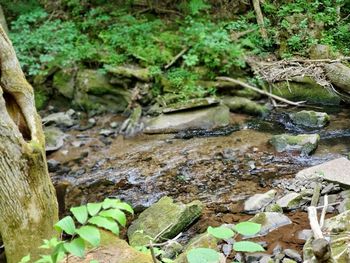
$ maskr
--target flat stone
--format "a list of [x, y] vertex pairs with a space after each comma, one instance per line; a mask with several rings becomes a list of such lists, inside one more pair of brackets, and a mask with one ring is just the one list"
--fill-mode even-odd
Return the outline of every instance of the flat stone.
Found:
[[311, 128], [319, 128], [323, 127], [328, 123], [330, 118], [328, 114], [323, 112], [309, 111], [304, 110], [294, 113], [292, 113], [289, 115], [293, 123], [299, 126]]
[[318, 134], [304, 134], [296, 135], [286, 134], [282, 134], [280, 135], [275, 135], [270, 139], [269, 143], [273, 145], [275, 148], [277, 152], [298, 152], [302, 155], [308, 155], [310, 154], [317, 148], [320, 137]]
[[302, 198], [303, 196], [299, 193], [291, 192], [276, 201], [276, 202], [281, 208], [286, 209], [295, 209], [301, 206], [302, 204]]
[[64, 139], [65, 139], [67, 135], [60, 130], [59, 128], [55, 127], [44, 127], [45, 142], [46, 146], [45, 148], [47, 152], [55, 151], [61, 148], [64, 144]]
[[277, 192], [276, 190], [271, 190], [263, 194], [256, 194], [247, 199], [244, 204], [244, 208], [245, 212], [254, 212], [262, 210], [265, 207], [273, 200]]
[[188, 204], [176, 203], [169, 197], [163, 197], [156, 203], [151, 206], [141, 213], [139, 217], [131, 225], [128, 230], [129, 243], [133, 246], [143, 246], [149, 244], [149, 241], [157, 236], [160, 236], [154, 242], [165, 239], [169, 239], [174, 237], [182, 231], [201, 215], [203, 204], [199, 201], [194, 201]]
[[286, 256], [298, 262], [302, 262], [302, 258], [300, 254], [295, 250], [291, 249], [285, 249], [283, 252]]
[[313, 234], [313, 233], [311, 229], [306, 229], [299, 231], [297, 234], [297, 238], [301, 240], [305, 240], [305, 241], [314, 235]]
[[305, 169], [297, 173], [296, 178], [303, 180], [316, 178], [320, 177], [325, 180], [337, 183], [346, 186], [350, 186], [350, 161], [343, 157], [330, 161], [326, 162], [322, 164]]
[[52, 124], [52, 123], [58, 126], [70, 127], [73, 126], [74, 122], [73, 118], [72, 120], [72, 115], [67, 112], [57, 112], [59, 113], [54, 113], [47, 116], [42, 119], [42, 122], [46, 125]]
[[180, 111], [184, 110], [197, 108], [204, 107], [212, 105], [216, 105], [219, 104], [220, 101], [218, 99], [210, 97], [206, 98], [199, 98], [188, 100], [184, 102], [181, 102], [169, 105], [161, 111], [164, 113], [168, 113]]
[[263, 212], [254, 216], [250, 221], [261, 224], [261, 229], [257, 236], [262, 236], [266, 235], [270, 232], [280, 227], [291, 224], [292, 222], [287, 216], [281, 213], [275, 212]]
[[230, 122], [230, 114], [229, 109], [225, 106], [219, 106], [183, 112], [179, 112], [170, 114], [164, 114], [154, 118], [149, 119], [146, 123], [145, 133], [155, 134], [156, 133], [173, 133], [189, 129], [212, 129], [227, 126]]

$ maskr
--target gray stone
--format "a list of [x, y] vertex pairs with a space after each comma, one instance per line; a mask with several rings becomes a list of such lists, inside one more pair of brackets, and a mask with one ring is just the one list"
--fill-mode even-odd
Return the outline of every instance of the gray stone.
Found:
[[188, 204], [176, 203], [169, 197], [164, 197], [141, 213], [138, 218], [131, 225], [128, 230], [129, 243], [133, 246], [143, 246], [149, 244], [150, 240], [158, 236], [157, 240], [152, 240], [156, 242], [160, 240], [173, 238], [182, 231], [200, 216], [204, 205], [199, 201], [194, 201]]
[[331, 81], [332, 85], [333, 84], [337, 87], [348, 93], [350, 92], [350, 68], [345, 65], [341, 63], [326, 63], [324, 66], [327, 78]]
[[218, 107], [213, 107], [191, 111], [181, 112], [161, 115], [157, 117], [149, 119], [146, 123], [145, 133], [172, 133], [188, 129], [211, 129], [219, 127], [227, 126], [230, 122], [230, 116], [229, 109], [225, 106], [216, 106]]
[[73, 99], [74, 98], [75, 86], [75, 72], [73, 71], [64, 70], [60, 70], [54, 74], [53, 78], [53, 82], [52, 86], [58, 91], [58, 93], [69, 99]]
[[110, 136], [115, 133], [113, 130], [107, 129], [102, 129], [101, 131], [100, 129], [99, 135], [102, 135], [106, 137]]
[[266, 106], [258, 104], [258, 103], [251, 100], [247, 98], [241, 97], [235, 97], [225, 96], [222, 100], [223, 104], [230, 108], [231, 112], [242, 112], [247, 114], [264, 116], [268, 114], [269, 110]]
[[61, 164], [60, 162], [54, 159], [50, 159], [47, 161], [48, 167], [49, 172], [56, 172]]
[[206, 98], [198, 98], [187, 100], [183, 102], [179, 102], [174, 104], [167, 105], [167, 107], [162, 109], [162, 112], [165, 113], [169, 113], [186, 110], [191, 109], [204, 107], [212, 105], [216, 105], [219, 104], [220, 101], [218, 99], [210, 97]]
[[293, 123], [299, 126], [311, 128], [319, 128], [323, 127], [328, 123], [330, 118], [328, 114], [323, 112], [320, 112], [303, 110], [298, 112], [289, 114], [290, 117]]
[[62, 132], [59, 128], [53, 127], [44, 127], [44, 131], [46, 147], [45, 147], [47, 152], [55, 151], [61, 148], [64, 144], [64, 139], [65, 139], [67, 135]]
[[331, 50], [330, 46], [328, 45], [319, 44], [315, 44], [310, 47], [310, 59], [328, 59], [330, 58]]
[[283, 258], [282, 263], [295, 263], [297, 262], [293, 260], [288, 258]]
[[266, 235], [270, 232], [280, 227], [291, 224], [293, 222], [285, 215], [280, 213], [274, 212], [263, 212], [254, 216], [250, 221], [261, 224], [261, 230], [258, 234], [257, 236], [262, 236]]
[[303, 155], [308, 155], [314, 151], [317, 148], [320, 137], [318, 134], [306, 134], [294, 135], [286, 134], [283, 134], [279, 135], [275, 135], [271, 138], [269, 142], [274, 146], [277, 152], [297, 152]]
[[297, 233], [297, 237], [298, 239], [305, 240], [305, 241], [313, 236], [313, 233], [311, 229], [306, 229], [302, 230]]
[[274, 262], [271, 256], [269, 255], [266, 255], [262, 256], [262, 257], [259, 261], [259, 263], [272, 263]]
[[285, 209], [289, 209], [289, 210], [298, 208], [304, 204], [306, 202], [303, 202], [303, 195], [299, 193], [291, 192], [276, 201], [276, 202], [281, 208]]
[[74, 121], [71, 114], [67, 112], [57, 112], [59, 113], [54, 113], [47, 116], [42, 119], [42, 122], [46, 125], [54, 124], [58, 126], [69, 127], [73, 126], [74, 122]]
[[271, 190], [263, 194], [256, 194], [247, 199], [244, 204], [244, 208], [245, 212], [255, 212], [260, 211], [270, 203], [272, 202], [277, 192], [276, 190]]
[[350, 186], [350, 161], [346, 158], [342, 157], [342, 158], [335, 159], [313, 167], [307, 168], [297, 173], [296, 178], [303, 180], [315, 178], [319, 177], [325, 180], [340, 184], [341, 185]]
[[302, 262], [302, 258], [300, 254], [295, 250], [291, 249], [285, 249], [283, 252], [286, 256], [298, 262]]

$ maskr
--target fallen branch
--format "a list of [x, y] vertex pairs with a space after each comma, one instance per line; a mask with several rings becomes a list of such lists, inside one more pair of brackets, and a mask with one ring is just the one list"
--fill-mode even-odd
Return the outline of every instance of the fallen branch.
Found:
[[322, 228], [324, 224], [325, 217], [328, 205], [328, 197], [326, 194], [324, 197], [324, 205], [323, 209], [321, 213], [320, 222], [320, 227]]
[[149, 246], [151, 253], [153, 263], [158, 263], [158, 260], [156, 258], [153, 246], [151, 239], [149, 245]]
[[288, 100], [273, 94], [263, 90], [261, 90], [246, 83], [238, 80], [227, 77], [218, 77], [215, 79], [219, 80], [231, 82], [239, 85], [246, 88], [253, 90], [258, 93], [264, 95], [265, 95], [276, 100], [290, 105], [297, 106], [302, 106], [302, 104], [306, 101], [295, 102]]
[[311, 206], [317, 207], [316, 206], [318, 203], [320, 195], [321, 188], [321, 184], [320, 183], [316, 183], [316, 184], [313, 191], [313, 195], [311, 201]]
[[268, 62], [260, 62], [257, 64], [264, 65], [272, 65], [282, 63], [288, 65], [286, 64], [293, 63], [335, 63], [339, 62], [346, 61], [350, 60], [350, 57], [340, 57], [342, 58], [332, 59], [299, 59], [283, 60]]
[[318, 223], [317, 212], [316, 207], [312, 206], [311, 206], [307, 208], [308, 212], [308, 215], [311, 228], [313, 232], [314, 238], [317, 239], [323, 239], [324, 237], [322, 232], [321, 229], [319, 222]]
[[260, 28], [260, 32], [263, 39], [264, 38], [266, 40], [268, 38], [266, 30], [264, 24], [264, 19], [263, 14], [261, 10], [260, 4], [260, 0], [253, 0], [253, 5], [256, 16], [257, 22]]
[[168, 64], [163, 67], [166, 69], [170, 68], [173, 64], [187, 52], [189, 48], [187, 47], [186, 47], [180, 51]]

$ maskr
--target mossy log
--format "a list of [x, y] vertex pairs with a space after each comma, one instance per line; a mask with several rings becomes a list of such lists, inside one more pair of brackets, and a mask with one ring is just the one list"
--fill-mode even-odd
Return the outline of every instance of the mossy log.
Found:
[[45, 143], [41, 125], [41, 121], [35, 109], [33, 89], [26, 80], [22, 71], [11, 43], [1, 26], [0, 28], [0, 147], [0, 231], [5, 247], [5, 251], [8, 263], [18, 263], [22, 257], [30, 253], [33, 259], [38, 258], [40, 252], [38, 248], [42, 243], [42, 239], [49, 239], [55, 235], [53, 227], [58, 218], [58, 211], [55, 191], [48, 173], [44, 147]]

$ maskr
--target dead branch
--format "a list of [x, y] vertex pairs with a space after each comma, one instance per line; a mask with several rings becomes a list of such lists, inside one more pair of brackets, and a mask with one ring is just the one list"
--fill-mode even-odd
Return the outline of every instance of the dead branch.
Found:
[[308, 212], [308, 215], [311, 228], [313, 232], [314, 238], [317, 239], [323, 239], [324, 237], [319, 224], [317, 216], [317, 212], [316, 207], [312, 206], [311, 206], [307, 208]]
[[268, 38], [266, 30], [264, 26], [264, 19], [263, 14], [261, 10], [260, 4], [260, 0], [253, 0], [253, 5], [256, 16], [257, 22], [260, 28], [260, 32], [263, 39], [267, 39]]
[[320, 195], [321, 188], [321, 184], [320, 183], [316, 183], [316, 184], [313, 191], [313, 195], [311, 201], [311, 206], [316, 206], [318, 203]]
[[166, 69], [170, 68], [173, 64], [185, 54], [189, 49], [190, 48], [186, 47], [180, 51], [168, 64], [163, 67]]
[[328, 197], [326, 194], [324, 197], [324, 205], [323, 209], [321, 213], [320, 220], [320, 227], [322, 228], [324, 224], [325, 217], [328, 205]]
[[261, 90], [248, 84], [238, 80], [227, 77], [219, 77], [215, 78], [218, 80], [227, 81], [234, 83], [246, 88], [253, 90], [258, 93], [265, 95], [276, 100], [290, 105], [297, 106], [303, 106], [301, 105], [305, 102], [304, 101], [300, 102], [294, 102], [283, 98], [268, 92], [263, 90]]

